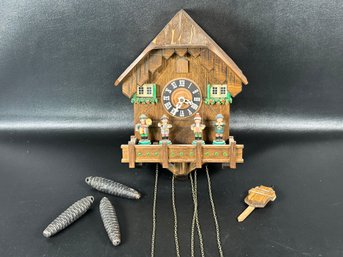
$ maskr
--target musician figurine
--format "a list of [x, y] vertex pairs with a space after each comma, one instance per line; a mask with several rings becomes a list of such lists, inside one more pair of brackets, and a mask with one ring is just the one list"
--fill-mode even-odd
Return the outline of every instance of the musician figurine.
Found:
[[194, 144], [198, 143], [196, 142], [201, 142], [202, 144], [206, 143], [203, 141], [203, 130], [204, 130], [206, 126], [203, 124], [201, 122], [202, 119], [199, 113], [196, 113], [195, 117], [194, 118], [194, 124], [191, 125], [191, 129], [193, 132], [195, 136], [195, 140], [191, 143]]
[[151, 142], [148, 138], [149, 134], [149, 127], [152, 123], [152, 120], [145, 115], [146, 114], [141, 114], [139, 118], [140, 119], [140, 123], [137, 123], [135, 127], [135, 130], [140, 134], [141, 138], [139, 141], [139, 144], [151, 144]]
[[170, 142], [169, 137], [170, 128], [172, 128], [172, 125], [168, 123], [169, 120], [167, 116], [165, 115], [164, 114], [161, 118], [161, 122], [158, 123], [158, 127], [160, 128], [161, 132], [162, 140], [159, 141], [159, 145], [160, 144], [164, 143], [171, 144], [171, 140]]
[[225, 124], [223, 118], [224, 118], [222, 114], [218, 114], [216, 115], [216, 119], [215, 128], [216, 138], [213, 142], [213, 144], [220, 145], [224, 145], [225, 143], [225, 141], [223, 139], [224, 128]]

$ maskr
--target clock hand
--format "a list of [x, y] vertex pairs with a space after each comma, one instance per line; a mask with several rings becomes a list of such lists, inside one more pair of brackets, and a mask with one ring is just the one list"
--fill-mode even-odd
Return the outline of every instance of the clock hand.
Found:
[[176, 104], [176, 108], [178, 111], [179, 107], [180, 109], [183, 103], [182, 102], [179, 102]]
[[181, 103], [181, 104], [185, 102], [187, 100], [182, 96], [178, 98], [178, 102]]
[[193, 102], [191, 100], [185, 99], [185, 103], [189, 105], [193, 104]]
[[178, 101], [175, 107], [177, 111], [181, 108], [182, 104], [185, 102], [185, 98], [181, 96], [181, 97], [178, 98]]

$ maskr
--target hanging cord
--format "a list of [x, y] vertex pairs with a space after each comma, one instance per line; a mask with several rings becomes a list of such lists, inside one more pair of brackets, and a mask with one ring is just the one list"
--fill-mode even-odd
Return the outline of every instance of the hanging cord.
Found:
[[174, 218], [174, 233], [175, 241], [176, 253], [177, 257], [180, 257], [179, 243], [178, 236], [177, 225], [178, 227], [177, 220], [177, 213], [175, 199], [175, 175], [173, 175], [172, 180], [172, 203]]
[[201, 255], [203, 257], [205, 256], [204, 251], [203, 239], [201, 231], [198, 213], [198, 207], [197, 188], [197, 172], [195, 169], [194, 174], [194, 183], [193, 181], [192, 174], [189, 175], [191, 184], [193, 202], [194, 204], [194, 210], [192, 222], [191, 235], [191, 257], [195, 257], [194, 248], [194, 240], [195, 226], [196, 224], [197, 228], [199, 240]]
[[216, 236], [219, 253], [220, 257], [221, 257], [225, 256], [223, 254], [220, 237], [220, 233], [218, 221], [216, 213], [215, 206], [212, 194], [212, 190], [210, 176], [209, 174], [207, 164], [206, 166], [206, 172], [208, 183], [208, 188], [210, 201], [212, 209], [215, 226], [216, 232]]
[[155, 177], [154, 193], [153, 200], [152, 220], [152, 232], [151, 243], [152, 241], [151, 248], [151, 257], [154, 257], [155, 247], [156, 226], [156, 206], [157, 200], [158, 182], [158, 164], [156, 164]]

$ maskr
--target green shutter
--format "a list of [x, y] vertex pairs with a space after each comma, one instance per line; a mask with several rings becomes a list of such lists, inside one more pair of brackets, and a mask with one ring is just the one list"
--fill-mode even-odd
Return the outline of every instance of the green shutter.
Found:
[[210, 99], [211, 92], [210, 94], [211, 90], [211, 86], [209, 83], [207, 86], [207, 99]]
[[156, 98], [156, 84], [153, 84], [153, 98]]
[[227, 89], [227, 94], [226, 99], [227, 99], [229, 103], [232, 103], [232, 98], [230, 93]]

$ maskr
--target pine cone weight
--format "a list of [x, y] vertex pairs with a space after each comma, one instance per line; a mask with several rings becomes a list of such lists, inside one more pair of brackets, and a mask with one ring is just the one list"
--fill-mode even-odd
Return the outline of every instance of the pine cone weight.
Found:
[[85, 179], [85, 182], [92, 187], [97, 190], [102, 192], [121, 197], [131, 199], [139, 199], [141, 198], [141, 194], [137, 191], [134, 189], [122, 184], [105, 178], [99, 177], [94, 177], [90, 176]]
[[48, 238], [54, 235], [67, 227], [86, 213], [87, 211], [91, 206], [94, 200], [94, 196], [88, 196], [79, 200], [73, 204], [63, 212], [54, 220], [49, 224], [43, 232], [43, 235]]
[[118, 246], [121, 242], [121, 238], [120, 229], [115, 209], [114, 208], [110, 201], [105, 197], [104, 196], [100, 202], [99, 208], [102, 220], [106, 231], [110, 240], [114, 246]]

